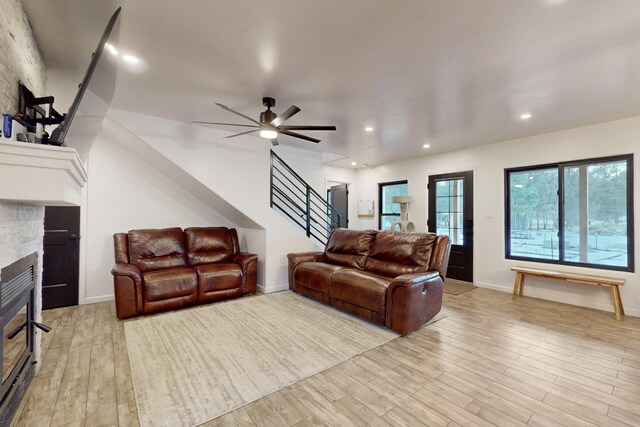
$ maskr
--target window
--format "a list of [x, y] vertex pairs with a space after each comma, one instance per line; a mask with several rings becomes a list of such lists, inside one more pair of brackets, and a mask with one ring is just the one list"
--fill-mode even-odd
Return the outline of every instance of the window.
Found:
[[391, 201], [394, 196], [408, 196], [408, 184], [406, 180], [403, 181], [399, 181], [383, 183], [379, 183], [379, 230], [389, 230], [392, 222], [400, 220], [400, 205]]
[[633, 155], [587, 160], [505, 170], [506, 215], [505, 219], [506, 258], [517, 259], [617, 270], [634, 271], [633, 258], [633, 202], [632, 197], [633, 168]]
[[435, 198], [436, 207], [435, 212], [436, 230], [436, 234], [449, 236], [453, 245], [464, 245], [463, 222], [463, 216], [464, 182], [464, 178], [454, 178], [437, 180], [435, 186], [436, 193]]

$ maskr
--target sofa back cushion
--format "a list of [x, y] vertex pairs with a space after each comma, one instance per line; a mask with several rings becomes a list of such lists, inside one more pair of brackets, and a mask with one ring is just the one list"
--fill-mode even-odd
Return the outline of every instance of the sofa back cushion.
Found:
[[325, 249], [325, 259], [327, 263], [349, 267], [359, 268], [360, 269], [364, 268], [368, 252], [375, 238], [377, 232], [373, 230], [351, 230], [339, 228], [332, 231]]
[[429, 271], [438, 271], [442, 279], [445, 280], [447, 270], [449, 261], [450, 249], [451, 243], [449, 237], [446, 235], [437, 235], [432, 252], [431, 260], [429, 266]]
[[151, 229], [131, 230], [128, 234], [129, 256], [130, 263], [135, 265], [143, 272], [186, 266], [185, 244], [183, 231], [179, 228], [169, 228], [165, 229]]
[[216, 263], [222, 263], [231, 262], [234, 256], [238, 251], [235, 230], [224, 227], [194, 227], [185, 229], [186, 242], [187, 248], [187, 260], [189, 265], [194, 266]]
[[389, 231], [378, 232], [372, 246], [366, 261], [365, 270], [384, 276], [393, 277], [403, 274], [415, 273], [428, 271], [434, 244], [437, 236], [433, 234], [419, 233], [405, 233]]

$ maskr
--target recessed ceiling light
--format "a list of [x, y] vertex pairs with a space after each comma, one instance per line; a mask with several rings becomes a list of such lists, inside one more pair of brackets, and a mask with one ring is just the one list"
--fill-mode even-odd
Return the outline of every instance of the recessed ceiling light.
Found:
[[353, 166], [356, 166], [357, 164], [357, 162], [351, 162], [352, 167]]
[[112, 45], [108, 43], [106, 43], [105, 46], [108, 51], [112, 54], [117, 56], [118, 54], [118, 50]]
[[531, 118], [532, 116], [532, 114], [530, 113], [523, 113], [522, 115], [521, 113], [520, 119], [523, 120], [527, 120]]
[[123, 60], [124, 60], [131, 63], [139, 63], [140, 61], [140, 59], [134, 56], [130, 55], [123, 55]]
[[522, 184], [515, 184], [514, 187], [517, 188], [522, 188], [525, 186]]
[[422, 146], [425, 150], [426, 149], [430, 148], [430, 144], [425, 144]]
[[370, 126], [366, 126], [368, 127], [365, 127], [365, 131], [368, 132], [373, 132], [374, 128]]

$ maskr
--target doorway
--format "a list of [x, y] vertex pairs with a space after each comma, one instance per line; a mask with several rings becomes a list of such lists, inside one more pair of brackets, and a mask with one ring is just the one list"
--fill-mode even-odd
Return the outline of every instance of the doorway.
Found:
[[348, 184], [344, 183], [342, 183], [331, 186], [327, 191], [328, 216], [331, 230], [338, 228], [348, 228], [348, 197], [349, 193], [348, 188]]
[[79, 253], [80, 207], [60, 207], [46, 206], [45, 210], [44, 227], [44, 240], [42, 305], [43, 309], [47, 309], [67, 306], [78, 305]]
[[473, 283], [473, 171], [466, 172], [432, 175], [428, 178], [429, 209], [428, 230], [439, 235], [448, 235], [451, 241], [451, 250], [447, 274], [449, 278]]

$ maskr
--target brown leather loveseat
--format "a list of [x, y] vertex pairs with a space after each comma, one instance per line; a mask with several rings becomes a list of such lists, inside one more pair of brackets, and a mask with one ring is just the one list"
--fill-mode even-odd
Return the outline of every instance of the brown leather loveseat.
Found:
[[140, 314], [240, 296], [256, 293], [257, 269], [257, 255], [241, 252], [236, 230], [223, 227], [189, 228], [184, 230], [177, 228], [136, 230], [114, 234], [115, 256], [116, 264], [113, 268], [117, 318], [121, 319]]
[[294, 291], [391, 329], [405, 336], [422, 326], [441, 310], [443, 287], [450, 250], [450, 241], [448, 237], [422, 233], [404, 233], [388, 231], [336, 229], [331, 233], [324, 252], [289, 253], [289, 286]]

